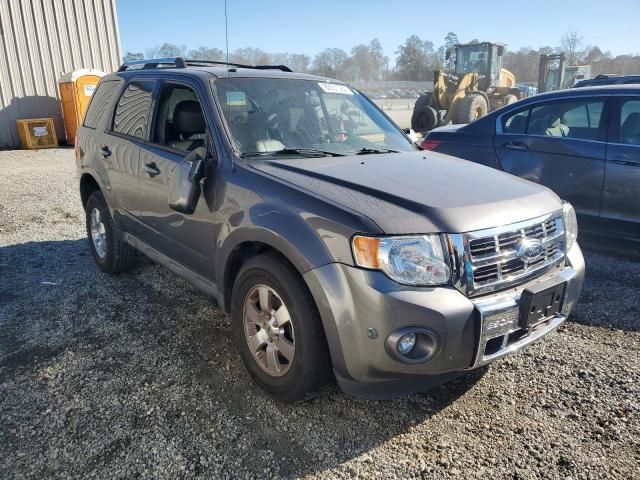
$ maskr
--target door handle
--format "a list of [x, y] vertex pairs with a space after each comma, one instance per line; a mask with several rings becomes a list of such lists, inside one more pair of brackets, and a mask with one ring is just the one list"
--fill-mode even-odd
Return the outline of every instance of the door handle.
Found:
[[150, 162], [152, 163], [145, 163], [144, 166], [144, 171], [151, 177], [153, 177], [161, 173], [160, 169], [157, 166], [155, 162]]
[[513, 150], [520, 151], [528, 151], [529, 147], [525, 144], [521, 142], [508, 142], [504, 144], [503, 143], [503, 147]]
[[101, 152], [103, 156], [103, 157], [107, 158], [107, 157], [111, 156], [112, 153], [108, 146], [104, 146], [101, 148]]

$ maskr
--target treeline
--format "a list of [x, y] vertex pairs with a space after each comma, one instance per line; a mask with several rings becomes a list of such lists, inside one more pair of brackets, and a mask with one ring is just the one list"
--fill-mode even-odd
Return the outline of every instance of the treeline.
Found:
[[560, 43], [557, 47], [545, 46], [535, 50], [530, 47], [521, 48], [517, 51], [510, 51], [506, 54], [503, 66], [514, 73], [518, 82], [525, 83], [533, 83], [538, 81], [539, 61], [540, 55], [564, 52], [569, 65], [590, 65], [592, 78], [601, 73], [612, 74], [640, 74], [640, 55], [620, 55], [615, 57], [608, 51], [603, 52], [598, 46], [585, 45], [582, 37], [578, 32], [568, 31], [561, 39]]
[[[455, 33], [451, 31], [437, 48], [432, 42], [411, 34], [403, 44], [398, 46], [393, 64], [384, 54], [382, 46], [377, 38], [366, 44], [357, 45], [348, 52], [339, 48], [327, 48], [313, 57], [297, 53], [270, 53], [253, 47], [237, 49], [229, 54], [229, 62], [244, 64], [285, 64], [296, 72], [311, 73], [347, 81], [368, 81], [391, 80], [427, 81], [433, 79], [433, 70], [452, 68], [452, 63], [446, 59], [446, 52], [460, 41]], [[640, 74], [640, 55], [622, 55], [613, 57], [610, 52], [603, 52], [598, 46], [584, 46], [582, 37], [577, 32], [571, 31], [562, 36], [558, 47], [547, 46], [536, 49], [525, 47], [515, 51], [506, 51], [503, 66], [514, 73], [519, 83], [537, 82], [540, 54], [565, 51], [569, 65], [591, 65], [592, 76], [602, 73], [627, 74]], [[189, 50], [184, 46], [166, 43], [141, 52], [129, 52], [124, 56], [125, 61], [147, 58], [182, 57], [204, 60], [225, 61], [226, 55], [220, 48], [201, 47]]]
[[[446, 50], [459, 41], [455, 33], [449, 33], [446, 37], [443, 45], [436, 49], [433, 42], [424, 40], [415, 35], [410, 36], [398, 49], [394, 63], [390, 65], [390, 59], [385, 55], [379, 39], [373, 39], [369, 43], [354, 46], [349, 53], [339, 48], [327, 48], [313, 57], [304, 54], [290, 53], [270, 53], [253, 47], [237, 49], [229, 53], [229, 62], [243, 64], [285, 64], [296, 72], [309, 73], [350, 81], [404, 80], [424, 81], [433, 79], [433, 70], [444, 67]], [[149, 49], [145, 52], [128, 52], [124, 57], [124, 61], [138, 60], [146, 58], [184, 57], [192, 59], [219, 61], [225, 61], [227, 55], [221, 49], [202, 46], [196, 49], [189, 50], [184, 46], [166, 43]]]

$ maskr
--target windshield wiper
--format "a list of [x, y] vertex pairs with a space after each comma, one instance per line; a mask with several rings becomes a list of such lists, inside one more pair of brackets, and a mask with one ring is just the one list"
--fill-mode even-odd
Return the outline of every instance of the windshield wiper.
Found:
[[298, 148], [286, 148], [275, 151], [257, 152], [253, 152], [243, 153], [242, 158], [257, 156], [284, 155], [301, 155], [317, 157], [331, 156], [333, 157], [344, 156], [344, 154], [323, 150], [311, 148], [300, 147]]
[[353, 153], [356, 155], [376, 154], [395, 153], [399, 153], [396, 150], [380, 148], [381, 149], [375, 148], [363, 148]]

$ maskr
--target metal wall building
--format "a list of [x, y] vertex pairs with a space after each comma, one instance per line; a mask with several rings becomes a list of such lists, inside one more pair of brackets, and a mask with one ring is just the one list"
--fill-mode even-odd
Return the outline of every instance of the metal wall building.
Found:
[[115, 0], [0, 0], [0, 148], [14, 148], [20, 145], [15, 120], [26, 118], [53, 117], [59, 140], [65, 140], [57, 81], [63, 73], [82, 68], [93, 68], [108, 72], [116, 70], [121, 62], [121, 52]]

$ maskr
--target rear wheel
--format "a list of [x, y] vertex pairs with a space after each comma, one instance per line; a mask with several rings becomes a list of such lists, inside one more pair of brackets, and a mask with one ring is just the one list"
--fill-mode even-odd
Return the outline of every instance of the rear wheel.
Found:
[[93, 257], [100, 269], [107, 273], [117, 273], [128, 270], [133, 264], [135, 257], [135, 250], [123, 241], [110, 213], [106, 200], [101, 191], [95, 191], [90, 196], [85, 206], [86, 218], [86, 227], [89, 246]]
[[277, 400], [294, 401], [302, 399], [325, 383], [330, 377], [331, 367], [325, 337], [315, 303], [296, 271], [276, 254], [262, 254], [251, 259], [241, 268], [233, 288], [231, 306], [232, 325], [234, 342], [248, 372], [256, 384]]
[[503, 106], [509, 105], [514, 103], [518, 101], [518, 97], [517, 96], [512, 94], [507, 94], [503, 99], [503, 103], [502, 101]]
[[455, 110], [453, 118], [455, 124], [465, 124], [470, 123], [486, 115], [488, 111], [488, 106], [485, 99], [482, 95], [474, 94], [466, 96], [458, 101]]

